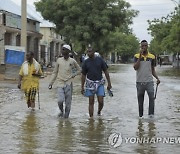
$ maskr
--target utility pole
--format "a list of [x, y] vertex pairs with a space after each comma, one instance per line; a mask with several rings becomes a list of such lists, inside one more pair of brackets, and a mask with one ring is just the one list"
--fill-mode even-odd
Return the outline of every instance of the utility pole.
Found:
[[26, 56], [27, 48], [27, 0], [21, 0], [21, 46], [25, 48], [25, 54]]

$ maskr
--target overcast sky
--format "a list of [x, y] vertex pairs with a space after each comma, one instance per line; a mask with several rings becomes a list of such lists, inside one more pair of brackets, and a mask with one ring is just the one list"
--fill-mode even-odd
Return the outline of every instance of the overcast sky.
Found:
[[[166, 18], [167, 14], [168, 14], [174, 10], [174, 7], [178, 4], [176, 4], [170, 0], [125, 0], [128, 1], [132, 6], [132, 8], [140, 11], [138, 16], [135, 18], [133, 19], [134, 23], [132, 26], [133, 30], [136, 35], [140, 40], [145, 39], [149, 42], [150, 42], [151, 38], [151, 36], [149, 35], [147, 30], [148, 26], [147, 20], [152, 20], [155, 18], [160, 18], [163, 16], [165, 16]], [[177, 1], [179, 0], [175, 0]]]
[[[152, 20], [155, 18], [160, 18], [163, 16], [165, 16], [174, 10], [174, 8], [177, 4], [179, 0], [175, 0], [176, 2], [176, 3], [171, 0], [125, 0], [127, 1], [132, 5], [132, 9], [139, 10], [139, 15], [135, 18], [133, 19], [134, 23], [132, 26], [134, 33], [137, 37], [139, 40], [146, 39], [149, 43], [151, 39], [151, 36], [149, 35], [147, 30], [148, 26], [147, 19]], [[27, 3], [31, 5], [36, 1], [39, 1], [37, 0], [27, 0]], [[19, 4], [21, 4], [21, 0], [11, 0]]]

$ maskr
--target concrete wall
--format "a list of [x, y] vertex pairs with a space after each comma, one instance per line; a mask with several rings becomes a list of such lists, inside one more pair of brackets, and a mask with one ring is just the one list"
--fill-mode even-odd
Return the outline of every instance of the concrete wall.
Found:
[[[49, 65], [47, 64], [53, 65], [57, 58], [60, 54], [61, 50], [61, 45], [63, 44], [63, 40], [62, 40], [60, 35], [56, 34], [54, 28], [52, 27], [41, 27], [40, 30], [40, 32], [43, 36], [41, 40], [40, 39], [40, 44], [42, 48], [41, 51], [42, 55], [46, 56], [40, 58], [45, 60], [45, 65]], [[43, 52], [45, 53], [42, 53]]]

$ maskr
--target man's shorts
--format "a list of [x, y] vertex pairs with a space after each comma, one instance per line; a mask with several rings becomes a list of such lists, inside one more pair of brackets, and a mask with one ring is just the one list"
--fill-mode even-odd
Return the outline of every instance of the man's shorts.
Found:
[[100, 85], [95, 93], [94, 94], [91, 90], [87, 89], [85, 91], [85, 95], [86, 97], [93, 96], [96, 94], [98, 96], [103, 96], [104, 98], [105, 94], [104, 85]]

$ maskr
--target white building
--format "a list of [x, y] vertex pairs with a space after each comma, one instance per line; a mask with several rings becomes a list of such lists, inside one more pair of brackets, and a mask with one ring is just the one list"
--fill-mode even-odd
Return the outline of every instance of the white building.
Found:
[[48, 64], [52, 65], [53, 61], [54, 63], [56, 59], [60, 54], [62, 45], [64, 43], [63, 38], [63, 37], [55, 32], [55, 24], [52, 23], [46, 20], [44, 20], [40, 13], [36, 11], [34, 7], [28, 5], [27, 11], [28, 9], [30, 13], [31, 11], [31, 15], [36, 18], [40, 21], [40, 32], [43, 36], [41, 40], [40, 41], [40, 50], [41, 60], [43, 60], [47, 66]]
[[[13, 2], [10, 0], [0, 0], [0, 46], [0, 64], [5, 64], [4, 59], [4, 50], [6, 45], [13, 46], [20, 46], [21, 32], [21, 7], [17, 5]], [[28, 13], [27, 14], [27, 52], [30, 51], [34, 51], [36, 60], [37, 59], [38, 61], [40, 57], [39, 53], [40, 45], [39, 46], [41, 37], [42, 39], [42, 35], [40, 32], [40, 21], [39, 21]]]
[[[43, 20], [42, 16], [38, 13], [36, 11], [32, 6], [27, 5], [27, 52], [32, 51], [33, 51], [35, 55], [35, 59], [39, 62], [43, 60], [44, 61], [46, 65], [51, 64], [55, 61], [57, 56], [59, 56], [61, 50], [61, 46], [63, 42], [61, 36], [55, 33], [55, 25], [47, 21]], [[12, 71], [9, 67], [7, 67], [7, 66], [5, 62], [5, 47], [8, 46], [20, 46], [21, 38], [21, 7], [10, 0], [0, 0], [0, 73], [3, 67], [7, 68], [10, 70], [7, 72], [15, 72], [17, 76], [18, 75], [17, 71], [19, 68], [18, 66], [14, 71], [14, 67]]]

